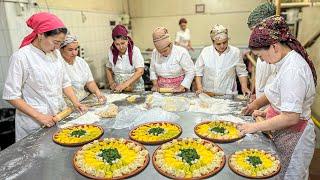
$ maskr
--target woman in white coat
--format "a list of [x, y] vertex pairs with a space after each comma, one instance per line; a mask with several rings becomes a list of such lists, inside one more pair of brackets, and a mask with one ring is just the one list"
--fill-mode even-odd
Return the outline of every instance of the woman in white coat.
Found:
[[77, 90], [84, 91], [84, 87], [87, 87], [88, 90], [97, 97], [100, 103], [104, 103], [106, 99], [97, 86], [94, 80], [90, 69], [89, 66], [85, 60], [78, 56], [78, 51], [79, 43], [76, 36], [68, 34], [65, 39], [63, 43], [61, 44], [60, 51], [62, 57], [64, 61], [64, 65], [71, 81], [72, 86]]
[[290, 32], [288, 26], [283, 18], [279, 16], [273, 16], [266, 19], [256, 26], [252, 32], [250, 37], [249, 46], [255, 54], [265, 61], [276, 66], [276, 74], [273, 81], [265, 87], [264, 95], [254, 101], [246, 108], [245, 113], [249, 114], [258, 109], [268, 104], [271, 104], [265, 116], [266, 120], [254, 123], [247, 123], [240, 126], [241, 133], [254, 133], [258, 131], [272, 131], [274, 142], [281, 161], [281, 179], [290, 180], [297, 180], [308, 179], [308, 171], [311, 160], [313, 156], [315, 145], [315, 138], [314, 125], [311, 119], [311, 107], [316, 93], [315, 86], [317, 82], [317, 75], [313, 63], [309, 58], [307, 52]]
[[251, 93], [248, 87], [248, 74], [239, 49], [235, 47], [228, 44], [229, 39], [228, 34], [228, 30], [223, 26], [218, 24], [213, 27], [210, 33], [210, 35], [213, 45], [204, 48], [198, 58], [195, 64], [196, 72], [196, 81], [197, 93], [206, 92], [210, 92], [220, 94], [238, 94], [237, 87], [236, 79], [236, 75], [238, 76], [243, 94], [249, 94]]
[[10, 59], [10, 65], [6, 81], [4, 86], [3, 97], [6, 100], [16, 108], [15, 124], [16, 140], [21, 139], [32, 132], [41, 128], [41, 126], [51, 127], [55, 125], [56, 121], [54, 116], [60, 111], [64, 109], [65, 105], [62, 93], [65, 93], [72, 102], [75, 108], [82, 112], [86, 112], [86, 107], [79, 103], [71, 87], [71, 83], [69, 78], [58, 55], [58, 49], [64, 40], [67, 30], [61, 20], [53, 14], [47, 13], [38, 13], [30, 17], [26, 24], [33, 29], [33, 32], [24, 38], [19, 50], [14, 53]]

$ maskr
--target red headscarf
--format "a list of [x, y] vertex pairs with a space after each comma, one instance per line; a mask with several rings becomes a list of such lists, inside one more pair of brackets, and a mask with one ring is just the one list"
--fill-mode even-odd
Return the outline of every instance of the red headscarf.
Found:
[[[113, 40], [116, 36], [120, 36], [120, 35], [125, 37], [128, 38], [128, 52], [130, 64], [132, 65], [132, 61], [133, 51], [134, 44], [132, 40], [128, 35], [128, 32], [126, 28], [122, 25], [117, 25], [112, 31], [112, 36]], [[118, 59], [119, 51], [116, 47], [114, 42], [110, 48], [112, 52], [113, 56], [113, 61], [114, 65], [115, 65]]]
[[25, 37], [22, 42], [20, 46], [20, 48], [29, 44], [37, 37], [37, 34], [42, 33], [60, 28], [65, 27], [65, 26], [61, 20], [56, 16], [52, 14], [46, 12], [42, 12], [32, 15], [26, 22], [27, 26], [34, 30], [32, 32], [32, 33]]
[[317, 84], [317, 76], [315, 68], [313, 63], [310, 59], [307, 52], [306, 51], [297, 39], [290, 33], [288, 25], [286, 23], [284, 18], [280, 16], [271, 16], [263, 21], [255, 27], [251, 34], [249, 42], [249, 46], [251, 49], [267, 47], [278, 42], [282, 42], [289, 46], [292, 49], [299, 53], [305, 60], [308, 64], [312, 72], [315, 84]]

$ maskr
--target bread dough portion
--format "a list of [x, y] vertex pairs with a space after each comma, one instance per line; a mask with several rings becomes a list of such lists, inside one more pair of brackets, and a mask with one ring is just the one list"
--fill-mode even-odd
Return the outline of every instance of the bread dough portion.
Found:
[[139, 95], [131, 95], [133, 96], [129, 96], [127, 99], [128, 102], [133, 103], [137, 101], [135, 100], [141, 96]]
[[119, 110], [118, 106], [115, 105], [115, 104], [111, 104], [105, 109], [107, 110], [104, 110], [98, 113], [99, 116], [103, 118], [113, 118], [117, 116]]

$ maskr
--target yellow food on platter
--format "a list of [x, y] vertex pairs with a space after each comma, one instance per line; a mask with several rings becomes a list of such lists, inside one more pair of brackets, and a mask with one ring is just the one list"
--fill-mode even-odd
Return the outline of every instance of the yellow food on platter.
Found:
[[73, 126], [61, 129], [58, 132], [53, 135], [53, 139], [56, 143], [64, 145], [71, 145], [75, 144], [80, 145], [94, 140], [99, 138], [103, 133], [103, 129], [101, 127], [94, 125], [75, 125], [77, 126]]
[[171, 178], [198, 178], [207, 177], [216, 173], [223, 167], [225, 162], [225, 158], [223, 150], [218, 146], [211, 142], [201, 139], [185, 138], [181, 139], [173, 140], [160, 146], [155, 152], [153, 156], [153, 161], [154, 165], [159, 172]]
[[167, 122], [155, 122], [151, 123], [143, 124], [133, 129], [129, 134], [130, 138], [141, 143], [149, 143], [166, 142], [178, 137], [181, 133], [182, 131], [180, 126], [176, 124]]
[[243, 149], [245, 150], [238, 151], [231, 155], [229, 161], [229, 166], [230, 166], [232, 170], [241, 175], [244, 175], [248, 177], [254, 177], [252, 178], [263, 177], [267, 177], [276, 174], [280, 169], [280, 161], [274, 156], [262, 150], [254, 149]]
[[207, 121], [209, 122], [205, 122], [198, 124], [195, 128], [195, 133], [199, 136], [206, 139], [214, 141], [222, 141], [235, 140], [241, 138], [242, 136], [240, 132], [241, 131], [237, 129], [237, 124], [236, 124], [232, 122], [224, 121]]
[[149, 160], [149, 155], [147, 150], [143, 146], [133, 142], [133, 141], [122, 139], [106, 138], [101, 141], [95, 141], [89, 144], [85, 145], [78, 151], [76, 153], [74, 157], [74, 165], [77, 171], [84, 175], [88, 177], [103, 178], [124, 178], [137, 173], [144, 169], [147, 164]]

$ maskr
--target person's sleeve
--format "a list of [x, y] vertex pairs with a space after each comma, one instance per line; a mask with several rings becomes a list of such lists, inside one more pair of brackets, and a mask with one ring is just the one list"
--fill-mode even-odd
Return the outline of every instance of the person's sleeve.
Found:
[[192, 61], [190, 56], [188, 52], [185, 50], [182, 55], [180, 60], [179, 63], [184, 71], [185, 75], [184, 79], [181, 84], [183, 86], [189, 89], [191, 85], [195, 75], [195, 69], [193, 61]]
[[112, 65], [110, 61], [112, 61], [113, 57], [112, 53], [109, 49], [108, 58], [106, 64], [107, 69], [108, 68], [112, 68]]
[[305, 99], [307, 91], [307, 87], [308, 81], [312, 81], [314, 79], [306, 79], [305, 76], [301, 70], [295, 69], [291, 68], [293, 69], [288, 69], [288, 70], [281, 74], [280, 85], [281, 85], [280, 90], [280, 100], [281, 104], [280, 106], [280, 110], [284, 112], [289, 112], [302, 113], [304, 99]]
[[203, 55], [204, 57], [203, 53], [205, 52], [202, 51], [197, 60], [195, 64], [195, 68], [196, 76], [203, 76], [204, 68], [204, 61], [203, 57], [204, 59]]
[[133, 60], [133, 64], [134, 68], [144, 68], [144, 59], [139, 48], [134, 48], [134, 50], [133, 54], [134, 54], [133, 58], [132, 62]]
[[63, 71], [62, 76], [63, 74], [62, 88], [65, 88], [71, 86], [71, 81], [68, 74], [66, 70], [66, 68], [63, 64], [62, 67], [62, 73]]
[[22, 88], [24, 80], [26, 76], [26, 66], [25, 68], [22, 62], [22, 57], [16, 54], [13, 54], [10, 59], [10, 65], [8, 71], [7, 77], [4, 85], [3, 94], [3, 99], [7, 100], [11, 100], [18, 99], [22, 97]]
[[237, 59], [238, 57], [237, 61], [238, 59], [236, 66], [236, 72], [238, 76], [239, 77], [248, 76], [248, 72], [246, 68], [246, 65], [245, 65], [241, 54], [239, 48], [236, 53], [237, 53], [236, 56]]
[[88, 76], [87, 82], [95, 81], [94, 80], [94, 79], [90, 68], [87, 62], [84, 60], [85, 68], [86, 74], [87, 72], [87, 78]]
[[156, 55], [156, 51], [154, 50], [152, 53], [152, 55], [150, 65], [150, 80], [156, 80], [157, 78], [157, 76], [155, 68]]
[[178, 31], [176, 34], [175, 42], [179, 43], [180, 41], [180, 36]]

